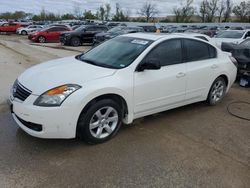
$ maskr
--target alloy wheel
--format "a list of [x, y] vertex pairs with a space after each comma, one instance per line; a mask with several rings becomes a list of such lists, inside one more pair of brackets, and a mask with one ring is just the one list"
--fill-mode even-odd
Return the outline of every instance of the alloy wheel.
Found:
[[101, 139], [105, 138], [112, 134], [116, 128], [118, 124], [118, 113], [114, 108], [110, 106], [106, 106], [96, 111], [92, 117], [89, 124], [89, 127], [91, 135], [96, 138]]
[[224, 94], [225, 87], [224, 83], [220, 80], [218, 80], [214, 85], [211, 92], [211, 98], [214, 102], [218, 102], [219, 101], [223, 98]]

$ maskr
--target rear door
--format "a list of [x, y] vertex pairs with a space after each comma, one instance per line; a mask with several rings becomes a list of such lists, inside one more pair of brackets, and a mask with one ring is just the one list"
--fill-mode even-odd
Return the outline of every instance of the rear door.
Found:
[[219, 68], [220, 64], [217, 61], [217, 51], [214, 47], [207, 43], [200, 41], [192, 39], [183, 39], [183, 41], [185, 52], [185, 59], [187, 67], [187, 80], [186, 99], [187, 101], [191, 100], [198, 100], [203, 98], [206, 97], [211, 85], [219, 73], [220, 67]]
[[59, 40], [59, 39], [61, 32], [66, 31], [68, 30], [64, 27], [56, 27], [52, 28], [52, 29], [49, 33], [50, 40], [56, 42], [60, 41]]
[[84, 34], [83, 32], [82, 38], [84, 42], [88, 43], [92, 42], [94, 34], [96, 30], [95, 26], [88, 26], [90, 27], [86, 27]]

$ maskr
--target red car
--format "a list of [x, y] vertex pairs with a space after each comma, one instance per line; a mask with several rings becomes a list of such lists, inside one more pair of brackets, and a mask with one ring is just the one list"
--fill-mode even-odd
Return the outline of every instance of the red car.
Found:
[[0, 32], [16, 32], [17, 29], [21, 27], [21, 24], [19, 23], [12, 22], [8, 23], [4, 23], [1, 25], [0, 26]]
[[58, 26], [54, 26], [54, 27], [45, 28], [37, 32], [33, 33], [31, 33], [28, 37], [31, 41], [36, 42], [42, 43], [49, 42], [59, 42], [59, 39], [60, 35], [62, 32], [71, 31], [71, 29], [67, 27]]

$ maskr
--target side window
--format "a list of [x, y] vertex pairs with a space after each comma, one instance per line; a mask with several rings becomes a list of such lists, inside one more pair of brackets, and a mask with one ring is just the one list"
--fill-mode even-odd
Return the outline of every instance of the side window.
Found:
[[213, 46], [209, 45], [208, 44], [209, 48], [210, 58], [216, 58], [217, 56], [217, 52], [215, 48]]
[[102, 31], [106, 31], [109, 30], [105, 27], [100, 27], [99, 30]]
[[186, 61], [194, 61], [203, 60], [216, 57], [216, 50], [211, 46], [210, 45], [203, 42], [189, 39], [184, 39], [184, 45], [186, 52]]
[[57, 31], [56, 30], [55, 26], [54, 28], [51, 28], [46, 31], [51, 32]]
[[243, 38], [247, 39], [245, 38], [250, 37], [250, 31], [248, 31], [245, 35], [246, 36]]
[[60, 27], [58, 31], [67, 31], [69, 30], [65, 27], [61, 27], [61, 29]]
[[161, 65], [164, 66], [176, 64], [182, 63], [182, 49], [181, 40], [177, 39], [173, 39], [175, 40], [171, 40], [165, 41], [154, 48], [146, 57], [146, 59], [155, 59], [159, 60]]
[[93, 27], [90, 27], [86, 28], [86, 31], [95, 31], [97, 30]]

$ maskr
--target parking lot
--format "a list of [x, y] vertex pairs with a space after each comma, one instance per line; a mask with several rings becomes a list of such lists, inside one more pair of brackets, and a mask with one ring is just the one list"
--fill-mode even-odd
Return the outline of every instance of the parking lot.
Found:
[[[228, 105], [234, 101], [243, 101], [250, 102], [250, 89], [240, 88], [236, 82], [221, 104], [211, 107], [202, 102], [139, 119], [129, 126], [124, 125], [116, 137], [105, 144], [90, 146], [79, 140], [48, 140], [35, 138], [28, 135], [21, 130], [12, 119], [6, 100], [8, 96], [9, 88], [19, 74], [29, 67], [47, 60], [78, 54], [82, 51], [86, 51], [91, 47], [85, 46], [61, 49], [60, 44], [40, 45], [33, 45], [24, 37], [12, 35], [8, 36], [0, 35], [0, 42], [0, 153], [0, 177], [1, 187], [135, 187], [214, 187], [237, 188], [250, 187], [250, 121], [240, 119], [230, 115], [227, 110]], [[236, 107], [249, 116], [250, 109], [243, 105]]]

